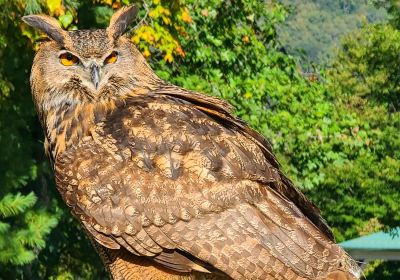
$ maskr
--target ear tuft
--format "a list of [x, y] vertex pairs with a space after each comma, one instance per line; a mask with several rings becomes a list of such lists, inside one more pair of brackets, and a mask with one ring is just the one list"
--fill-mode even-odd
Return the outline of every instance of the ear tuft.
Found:
[[52, 17], [44, 15], [28, 15], [28, 16], [21, 17], [23, 21], [32, 27], [36, 28], [42, 31], [47, 34], [50, 38], [62, 45], [65, 43], [66, 31], [63, 30], [56, 19]]
[[107, 30], [110, 36], [116, 39], [125, 33], [128, 30], [126, 30], [130, 24], [134, 19], [136, 16], [138, 11], [135, 5], [129, 5], [131, 6], [126, 6], [121, 8], [117, 12], [112, 15], [109, 26]]

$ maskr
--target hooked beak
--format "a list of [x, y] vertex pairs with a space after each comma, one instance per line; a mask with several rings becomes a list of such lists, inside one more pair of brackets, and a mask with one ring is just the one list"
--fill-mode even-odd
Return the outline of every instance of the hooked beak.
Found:
[[100, 67], [96, 64], [92, 64], [90, 67], [91, 76], [92, 82], [94, 85], [96, 89], [97, 89], [100, 82]]

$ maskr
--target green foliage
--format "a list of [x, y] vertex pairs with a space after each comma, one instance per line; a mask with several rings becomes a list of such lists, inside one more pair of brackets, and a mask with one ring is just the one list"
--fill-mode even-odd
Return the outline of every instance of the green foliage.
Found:
[[400, 2], [397, 0], [372, 0], [372, 3], [374, 3], [376, 7], [380, 8], [384, 8], [388, 12], [389, 16], [389, 21], [392, 26], [398, 29], [400, 28]]
[[[400, 137], [398, 133], [400, 126], [398, 75], [395, 74], [399, 67], [395, 61], [398, 53], [400, 32], [389, 25], [366, 25], [362, 30], [352, 34], [343, 41], [343, 50], [339, 52], [337, 60], [329, 74], [331, 81], [331, 89], [335, 91], [335, 99], [339, 112], [343, 112], [343, 116], [351, 116], [352, 124], [348, 129], [352, 129], [351, 134], [356, 136], [360, 142], [351, 147], [351, 161], [347, 160], [342, 164], [329, 167], [327, 185], [323, 185], [325, 191], [330, 192], [336, 190], [344, 200], [340, 199], [334, 202], [328, 203], [329, 217], [337, 219], [336, 223], [348, 232], [352, 230], [348, 223], [361, 225], [375, 216], [384, 225], [395, 227], [400, 221], [400, 207], [397, 202], [400, 197], [399, 187], [400, 183]], [[338, 212], [347, 207], [350, 214], [345, 220], [338, 216]], [[340, 191], [338, 186], [347, 185]], [[353, 195], [348, 196], [346, 190]]]
[[391, 279], [396, 280], [400, 278], [400, 261], [385, 262], [381, 260], [377, 260], [372, 262], [365, 269], [365, 273], [367, 277], [367, 279]]
[[[278, 39], [276, 25], [283, 23], [290, 11], [275, 1], [174, 0], [170, 1], [154, 0], [136, 3], [141, 6], [137, 27], [131, 31], [131, 37], [159, 75], [172, 83], [227, 99], [236, 109], [235, 113], [269, 138], [285, 171], [320, 207], [339, 241], [377, 230], [383, 226], [389, 228], [398, 225], [400, 219], [399, 198], [400, 177], [399, 102], [396, 56], [399, 51], [399, 33], [395, 26], [383, 25], [365, 25], [362, 30], [346, 38], [330, 69], [326, 74], [303, 77], [293, 58], [284, 53]], [[0, 1], [2, 11], [0, 15], [0, 162], [1, 170], [0, 179], [0, 279], [103, 279], [107, 277], [98, 257], [84, 234], [65, 208], [56, 192], [48, 162], [43, 154], [41, 129], [38, 124], [30, 97], [28, 82], [29, 70], [37, 40], [44, 37], [18, 21], [22, 15], [41, 11], [56, 16], [65, 29], [105, 27], [114, 9], [127, 4], [131, 1], [99, 1], [23, 0]], [[294, 25], [293, 17], [300, 14], [308, 19], [297, 24], [322, 41], [309, 45], [309, 51], [319, 44], [319, 49], [327, 49], [328, 45], [360, 22], [359, 17], [378, 14], [359, 1], [315, 1], [311, 4], [300, 3], [289, 22]], [[397, 271], [384, 263], [378, 263], [370, 272], [371, 277], [395, 277]], [[339, 15], [331, 25], [321, 29], [322, 19], [330, 18], [333, 12]], [[320, 32], [335, 29], [334, 35], [323, 37]], [[306, 21], [313, 22], [312, 28], [304, 28]], [[306, 13], [304, 4], [314, 8]], [[297, 48], [293, 40], [290, 47]], [[309, 35], [304, 41], [312, 41]]]
[[348, 96], [350, 95], [356, 95], [361, 98], [370, 100], [374, 103], [382, 104], [385, 108], [391, 111], [398, 111], [400, 108], [400, 89], [398, 84], [400, 67], [397, 61], [400, 48], [400, 31], [392, 26], [380, 24], [378, 25], [368, 25], [358, 32], [347, 38], [343, 43], [343, 50], [338, 58], [341, 61], [335, 65], [336, 76], [340, 83], [340, 91]]
[[[39, 182], [43, 175], [41, 168], [34, 151], [37, 146], [34, 116], [31, 99], [28, 94], [28, 71], [32, 56], [32, 50], [26, 48], [27, 44], [26, 39], [22, 36], [20, 27], [17, 19], [23, 12], [17, 1], [1, 1], [0, 27], [0, 87], [1, 91], [0, 100], [0, 164], [1, 168], [0, 177], [0, 264], [3, 273], [5, 266], [26, 264], [32, 262], [40, 249], [44, 248], [46, 235], [56, 226], [58, 220], [45, 209], [45, 202], [40, 207], [37, 201], [43, 198], [40, 194], [39, 187]], [[31, 9], [36, 9], [34, 5], [30, 4]]]
[[3, 217], [8, 217], [17, 215], [22, 213], [29, 208], [30, 208], [36, 203], [37, 199], [33, 192], [32, 192], [25, 196], [21, 195], [21, 193], [18, 193], [14, 195], [10, 193], [6, 194], [0, 201], [0, 213], [1, 213]]
[[335, 48], [338, 48], [340, 44], [340, 38], [344, 35], [359, 28], [363, 23], [383, 21], [386, 17], [386, 13], [384, 9], [379, 9], [375, 7], [367, 0], [338, 0], [334, 1], [326, 0], [281, 0], [281, 2], [289, 7], [291, 13], [287, 20], [279, 26], [279, 38], [286, 50], [290, 53], [300, 57], [304, 68], [309, 63], [315, 63], [321, 65], [325, 65], [335, 58]]
[[[345, 126], [348, 121], [346, 132], [341, 136], [344, 140], [341, 148], [346, 155], [344, 161], [325, 167], [326, 180], [315, 189], [318, 194], [316, 198], [322, 207], [325, 215], [330, 223], [335, 226], [335, 232], [340, 239], [356, 236], [361, 232], [367, 233], [377, 229], [383, 225], [386, 229], [397, 226], [400, 222], [400, 206], [398, 202], [400, 198], [400, 137], [399, 133], [400, 123], [398, 75], [399, 67], [396, 62], [399, 49], [400, 31], [388, 24], [365, 25], [360, 31], [354, 32], [343, 40], [343, 48], [339, 51], [337, 59], [328, 74], [329, 80], [329, 89], [334, 95], [336, 110], [341, 118], [337, 123]], [[381, 263], [368, 269], [368, 279], [398, 279], [398, 272], [393, 268], [399, 264]], [[377, 222], [378, 228], [372, 225]]]

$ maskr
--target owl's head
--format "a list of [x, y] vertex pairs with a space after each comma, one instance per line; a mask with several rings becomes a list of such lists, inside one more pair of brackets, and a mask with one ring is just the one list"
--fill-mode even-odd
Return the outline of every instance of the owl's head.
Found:
[[146, 62], [144, 58], [129, 39], [123, 35], [131, 21], [136, 17], [137, 11], [133, 5], [121, 9], [113, 15], [107, 29], [102, 29], [67, 31], [63, 30], [56, 19], [43, 15], [30, 15], [22, 18], [26, 23], [46, 33], [50, 40], [41, 44], [33, 62], [31, 77], [31, 84], [34, 100], [40, 115], [53, 108], [89, 102], [93, 103], [105, 100], [117, 99], [135, 90], [139, 91], [149, 89], [157, 83], [158, 79]]

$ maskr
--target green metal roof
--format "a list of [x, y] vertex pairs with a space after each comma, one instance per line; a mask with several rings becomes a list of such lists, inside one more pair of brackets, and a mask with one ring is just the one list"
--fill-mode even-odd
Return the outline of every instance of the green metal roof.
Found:
[[400, 227], [395, 229], [393, 233], [378, 232], [373, 234], [368, 235], [342, 242], [340, 245], [346, 250], [352, 250], [356, 249], [361, 250], [400, 250]]

